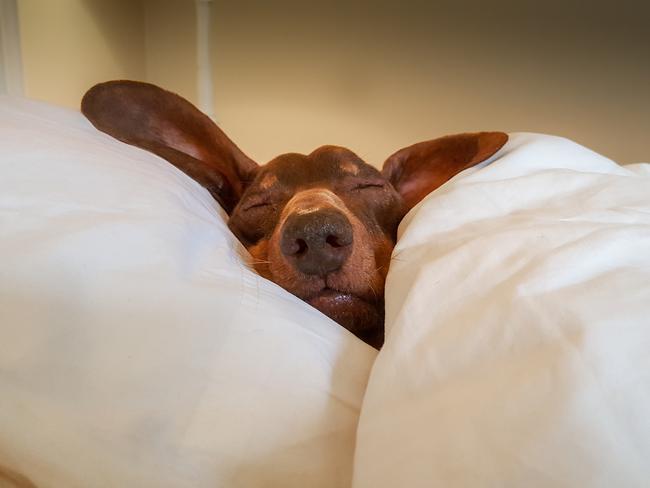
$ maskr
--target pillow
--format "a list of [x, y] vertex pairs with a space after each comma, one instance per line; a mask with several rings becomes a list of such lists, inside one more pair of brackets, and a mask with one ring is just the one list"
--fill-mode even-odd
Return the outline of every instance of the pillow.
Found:
[[566, 139], [532, 134], [515, 134], [488, 167], [462, 173], [422, 201], [402, 223], [387, 282], [387, 338], [372, 371], [360, 418], [353, 487], [580, 487], [647, 486], [650, 454], [650, 175], [650, 165], [623, 167]]
[[95, 130], [80, 114], [32, 102], [3, 98], [0, 103], [0, 450], [0, 464], [26, 476], [39, 486], [236, 487], [326, 487], [349, 486], [359, 407], [375, 351], [316, 310], [252, 272], [245, 263], [246, 252], [226, 228], [226, 216], [205, 190], [159, 157], [118, 142]]

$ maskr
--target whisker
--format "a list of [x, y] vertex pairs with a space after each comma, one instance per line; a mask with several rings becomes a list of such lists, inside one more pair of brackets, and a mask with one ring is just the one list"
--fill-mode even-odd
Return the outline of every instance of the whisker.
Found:
[[373, 287], [371, 282], [369, 278], [367, 282], [369, 288], [370, 288], [373, 293], [376, 299], [378, 297], [377, 293], [374, 287]]

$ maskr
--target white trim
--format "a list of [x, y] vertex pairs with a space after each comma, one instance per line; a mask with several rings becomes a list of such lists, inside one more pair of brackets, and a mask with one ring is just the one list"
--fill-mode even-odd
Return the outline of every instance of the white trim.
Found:
[[196, 0], [197, 30], [197, 83], [198, 107], [210, 117], [214, 119], [214, 100], [211, 57], [211, 39], [210, 32], [212, 21], [212, 0]]
[[23, 86], [23, 71], [21, 53], [18, 15], [17, 0], [0, 0], [0, 93], [8, 94], [14, 96], [22, 96], [24, 92]]

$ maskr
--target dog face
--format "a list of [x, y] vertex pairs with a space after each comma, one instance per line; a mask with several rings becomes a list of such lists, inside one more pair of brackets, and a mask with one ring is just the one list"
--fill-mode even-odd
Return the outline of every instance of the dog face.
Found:
[[498, 131], [450, 136], [413, 145], [398, 151], [387, 159], [381, 172], [366, 163], [350, 150], [335, 146], [324, 146], [307, 155], [292, 153], [281, 155], [261, 167], [244, 155], [210, 119], [184, 99], [150, 84], [128, 81], [114, 81], [97, 85], [87, 92], [82, 101], [82, 111], [96, 127], [122, 141], [148, 150], [166, 159], [205, 187], [229, 214], [229, 227], [250, 252], [255, 270], [321, 311], [373, 346], [379, 347], [383, 341], [384, 284], [399, 223], [405, 214], [427, 194], [461, 171], [490, 157], [507, 141], [507, 135]]
[[368, 342], [377, 343], [383, 322], [383, 288], [398, 225], [403, 214], [401, 197], [378, 170], [365, 163], [350, 150], [327, 145], [307, 155], [293, 154], [281, 155], [262, 167], [231, 213], [229, 227], [249, 250], [259, 273], [278, 284], [324, 313]]

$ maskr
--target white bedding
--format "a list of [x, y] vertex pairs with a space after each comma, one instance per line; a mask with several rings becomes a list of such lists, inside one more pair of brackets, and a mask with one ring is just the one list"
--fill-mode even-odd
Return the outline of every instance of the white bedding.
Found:
[[[403, 222], [387, 283], [387, 340], [373, 367], [376, 353], [326, 317], [250, 271], [243, 261], [246, 253], [226, 228], [224, 214], [207, 192], [163, 160], [98, 133], [77, 113], [28, 102], [0, 98], [0, 464], [22, 473], [42, 487], [345, 487], [366, 488], [427, 487], [646, 487], [650, 464], [650, 165], [620, 166], [563, 138], [516, 133], [489, 165], [464, 172], [425, 199]], [[357, 433], [358, 415], [370, 373]]]
[[491, 164], [483, 169], [465, 172], [426, 198], [402, 224], [387, 283], [387, 340], [372, 370], [359, 425], [354, 478], [354, 488], [479, 487], [648, 487], [650, 470], [650, 165], [623, 167], [563, 138], [516, 133]]
[[349, 487], [358, 412], [375, 351], [329, 319], [251, 271], [241, 261], [245, 252], [227, 229], [222, 211], [206, 191], [160, 158], [118, 142], [95, 130], [80, 114], [35, 103], [5, 99], [0, 100], [0, 465], [19, 471], [41, 487]]

